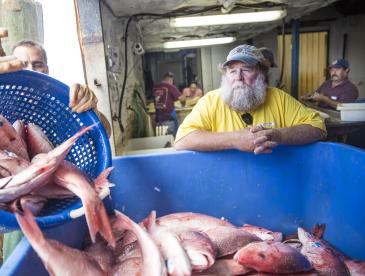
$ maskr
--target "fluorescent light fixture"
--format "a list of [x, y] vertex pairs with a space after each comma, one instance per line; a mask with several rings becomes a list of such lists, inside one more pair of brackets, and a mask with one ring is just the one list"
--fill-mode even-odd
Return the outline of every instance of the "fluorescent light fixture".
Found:
[[274, 21], [283, 18], [286, 14], [286, 10], [270, 10], [272, 11], [267, 11], [244, 13], [231, 14], [213, 15], [205, 16], [183, 17], [179, 17], [171, 20], [170, 24], [174, 27], [186, 27], [201, 26], [216, 25], [235, 24], [246, 23], [261, 22]]
[[180, 48], [191, 48], [195, 47], [213, 45], [230, 43], [236, 40], [236, 38], [234, 37], [220, 37], [216, 38], [201, 39], [191, 40], [186, 40], [176, 41], [164, 42], [163, 47], [167, 49]]

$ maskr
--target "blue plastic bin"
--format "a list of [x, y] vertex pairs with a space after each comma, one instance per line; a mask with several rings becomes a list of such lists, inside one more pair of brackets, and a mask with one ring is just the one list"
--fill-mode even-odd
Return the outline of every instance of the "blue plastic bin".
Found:
[[[257, 224], [278, 231], [282, 231], [287, 234], [295, 232], [298, 226], [311, 227], [316, 223], [327, 223], [325, 238], [353, 258], [365, 259], [365, 151], [349, 146], [332, 143], [318, 143], [310, 145], [297, 147], [278, 147], [272, 154], [256, 156], [252, 154], [233, 151], [210, 153], [186, 152], [120, 157], [113, 159], [114, 170], [111, 177], [116, 186], [112, 190], [112, 196], [115, 207], [138, 221], [143, 218], [154, 208], [159, 216], [172, 212], [183, 211], [199, 212], [226, 218], [238, 225], [245, 223]], [[47, 275], [39, 260], [29, 246], [25, 238], [0, 271], [0, 275]], [[48, 236], [59, 240], [80, 248], [83, 237], [87, 230], [82, 219], [46, 231]]]

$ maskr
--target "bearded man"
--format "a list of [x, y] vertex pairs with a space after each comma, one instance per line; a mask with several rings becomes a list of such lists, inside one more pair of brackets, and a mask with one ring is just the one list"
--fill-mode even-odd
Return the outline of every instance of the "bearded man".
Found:
[[229, 52], [226, 62], [221, 66], [222, 74], [221, 88], [210, 92], [200, 99], [197, 104], [179, 127], [176, 138], [175, 149], [181, 150], [213, 151], [231, 149], [253, 152], [257, 154], [264, 153], [271, 153], [273, 148], [280, 144], [307, 144], [325, 138], [326, 134], [325, 124], [317, 112], [307, 108], [288, 94], [277, 88], [267, 86], [268, 80], [267, 76], [268, 68], [262, 63], [264, 59], [263, 55], [256, 47], [248, 45], [240, 45]]

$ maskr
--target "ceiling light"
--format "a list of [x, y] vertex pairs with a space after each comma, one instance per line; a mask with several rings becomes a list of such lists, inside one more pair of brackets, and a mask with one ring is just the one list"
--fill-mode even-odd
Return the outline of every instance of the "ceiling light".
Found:
[[236, 38], [234, 37], [220, 37], [216, 38], [201, 39], [191, 40], [186, 40], [176, 41], [164, 42], [163, 47], [168, 49], [177, 48], [191, 48], [195, 47], [213, 45], [230, 43], [236, 40]]
[[181, 27], [204, 26], [213, 25], [236, 24], [244, 23], [261, 22], [274, 21], [283, 18], [286, 14], [286, 10], [270, 10], [272, 11], [267, 11], [244, 13], [231, 14], [215, 15], [203, 16], [185, 17], [181, 17], [172, 19], [170, 23], [172, 27]]

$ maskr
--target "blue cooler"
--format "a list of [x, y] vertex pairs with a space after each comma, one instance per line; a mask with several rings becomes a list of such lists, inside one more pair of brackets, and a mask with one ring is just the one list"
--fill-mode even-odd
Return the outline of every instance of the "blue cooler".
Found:
[[[235, 151], [229, 151], [209, 153], [193, 152], [178, 152], [113, 158], [114, 170], [111, 177], [116, 186], [112, 188], [112, 198], [115, 208], [122, 211], [137, 222], [148, 215], [151, 210], [157, 210], [158, 217], [173, 212], [187, 211], [204, 213], [221, 218], [225, 218], [237, 225], [249, 223], [290, 234], [296, 232], [298, 226], [310, 228], [316, 223], [325, 223], [327, 227], [325, 234], [326, 239], [352, 258], [365, 259], [365, 151], [341, 144], [321, 142], [304, 146], [279, 146], [272, 154], [260, 155]], [[39, 259], [24, 238], [12, 255], [0, 270], [0, 275], [48, 275]], [[82, 217], [63, 225], [45, 231], [47, 237], [59, 240], [74, 247], [80, 247], [88, 229]]]

